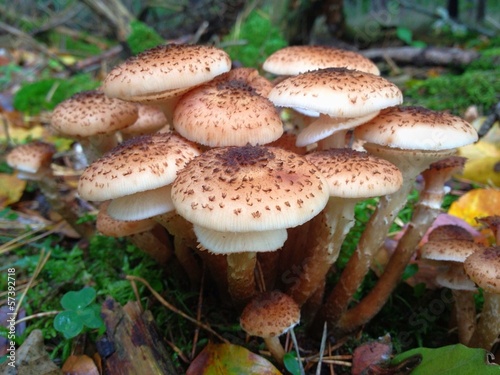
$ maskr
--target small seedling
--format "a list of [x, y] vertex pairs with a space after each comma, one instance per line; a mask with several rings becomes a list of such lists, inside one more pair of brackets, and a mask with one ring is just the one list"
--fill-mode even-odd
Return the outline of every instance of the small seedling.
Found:
[[57, 314], [54, 320], [54, 327], [57, 331], [62, 333], [66, 339], [72, 338], [79, 334], [86, 327], [92, 329], [97, 329], [103, 327], [103, 321], [100, 315], [100, 306], [94, 302], [96, 295], [95, 289], [90, 287], [85, 287], [79, 291], [71, 291], [66, 293], [61, 300], [61, 304], [64, 310]]

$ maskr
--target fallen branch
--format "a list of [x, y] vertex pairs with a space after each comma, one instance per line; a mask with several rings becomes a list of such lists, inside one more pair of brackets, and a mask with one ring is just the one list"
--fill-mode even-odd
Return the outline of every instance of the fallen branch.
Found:
[[407, 46], [403, 47], [377, 48], [360, 51], [364, 56], [375, 61], [389, 58], [395, 62], [400, 63], [416, 65], [434, 65], [457, 66], [464, 66], [479, 58], [480, 54], [476, 51], [472, 50], [463, 50], [458, 48], [430, 47], [422, 48]]

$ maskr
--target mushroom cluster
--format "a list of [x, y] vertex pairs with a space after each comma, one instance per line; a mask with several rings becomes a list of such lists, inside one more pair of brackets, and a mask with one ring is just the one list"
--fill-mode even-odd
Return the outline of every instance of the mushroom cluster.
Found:
[[[423, 108], [402, 106], [403, 94], [395, 84], [382, 77], [376, 65], [358, 53], [320, 46], [287, 47], [270, 56], [262, 66], [265, 71], [280, 78], [272, 82], [251, 68], [232, 68], [229, 56], [217, 47], [179, 44], [159, 46], [132, 57], [111, 70], [99, 92], [91, 93], [107, 101], [115, 100], [130, 106], [130, 115], [123, 128], [117, 126], [117, 121], [107, 121], [109, 133], [119, 132], [124, 140], [90, 163], [80, 177], [78, 192], [85, 199], [101, 203], [100, 231], [106, 232], [103, 225], [116, 226], [109, 235], [126, 235], [116, 221], [121, 221], [131, 228], [128, 236], [135, 241], [149, 239], [147, 246], [162, 239], [165, 243], [156, 249], [139, 246], [163, 264], [175, 255], [193, 283], [199, 282], [201, 267], [205, 264], [222, 295], [229, 295], [232, 304], [243, 312], [241, 324], [250, 334], [264, 337], [277, 361], [282, 361], [283, 351], [271, 337], [298, 323], [300, 309], [318, 296], [318, 311], [311, 327], [322, 327], [326, 320], [330, 331], [350, 333], [371, 319], [397, 284], [421, 237], [439, 210], [444, 183], [464, 162], [456, 160], [446, 167], [432, 164], [454, 155], [457, 148], [477, 140], [477, 134], [471, 125], [456, 116]], [[370, 299], [381, 297], [377, 308], [365, 309], [366, 301], [348, 310], [354, 294], [363, 280], [394, 219], [422, 172], [426, 181], [421, 202], [404, 239], [398, 247]], [[331, 290], [325, 290], [327, 273], [335, 263], [343, 242], [354, 222], [354, 205], [367, 197], [380, 197], [378, 205], [339, 281]], [[308, 124], [294, 132], [286, 132], [279, 108], [290, 108], [309, 117]], [[89, 107], [75, 112], [80, 119], [70, 119], [69, 103], [65, 103], [54, 113], [53, 126], [99, 116]], [[270, 313], [272, 320], [253, 329], [247, 315]], [[269, 304], [283, 305], [293, 299], [292, 312], [278, 309], [271, 315]], [[140, 121], [148, 108], [149, 116], [150, 129], [141, 129]], [[352, 137], [363, 145], [362, 151], [354, 151], [349, 144]], [[158, 223], [167, 229], [168, 237], [154, 235]], [[285, 279], [285, 273], [297, 275], [291, 282]], [[271, 326], [284, 320], [283, 330]]]

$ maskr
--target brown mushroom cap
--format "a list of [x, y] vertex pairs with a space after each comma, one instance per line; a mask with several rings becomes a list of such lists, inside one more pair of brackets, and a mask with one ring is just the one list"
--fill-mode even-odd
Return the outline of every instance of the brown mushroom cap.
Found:
[[208, 81], [219, 75], [231, 69], [231, 61], [226, 52], [213, 46], [178, 44], [161, 45], [143, 52], [130, 58], [123, 63], [117, 66], [109, 73], [104, 82], [103, 89], [108, 96], [136, 102], [153, 102], [174, 97], [194, 86]]
[[55, 147], [51, 144], [40, 141], [32, 141], [32, 142], [17, 146], [9, 152], [6, 158], [7, 164], [11, 167], [25, 173], [35, 174], [42, 169], [50, 167], [52, 157], [55, 152]]
[[459, 240], [474, 241], [474, 236], [466, 229], [458, 225], [450, 224], [445, 225], [441, 225], [435, 228], [429, 233], [428, 237], [428, 241], [451, 240]]
[[378, 67], [370, 60], [357, 52], [325, 46], [317, 46], [304, 45], [300, 46], [288, 46], [277, 51], [270, 55], [264, 62], [262, 67], [266, 71], [278, 75], [296, 75], [307, 71], [332, 67], [339, 67], [366, 72], [376, 75], [380, 74]]
[[482, 249], [482, 246], [474, 242], [466, 240], [451, 239], [453, 240], [447, 240], [429, 241], [424, 244], [421, 249], [420, 256], [423, 259], [448, 262], [449, 261], [463, 263], [469, 256]]
[[257, 69], [246, 67], [239, 67], [230, 70], [229, 72], [222, 74], [217, 78], [219, 79], [240, 81], [246, 84], [251, 87], [260, 95], [267, 97], [268, 94], [273, 87], [273, 84], [266, 78], [260, 75]]
[[496, 294], [500, 294], [500, 247], [496, 246], [481, 249], [468, 257], [464, 263], [464, 269], [468, 276], [480, 287], [486, 292]]
[[457, 267], [451, 266], [446, 269], [446, 272], [439, 272], [436, 277], [436, 283], [441, 286], [448, 288], [452, 290], [459, 290], [474, 291], [478, 289], [475, 284], [466, 274], [463, 267], [459, 266]]
[[112, 133], [131, 125], [137, 120], [138, 114], [137, 106], [133, 103], [126, 102], [122, 100], [106, 97], [102, 91], [93, 90], [78, 93], [57, 105], [52, 114], [51, 121], [51, 126], [54, 130], [62, 135], [74, 138], [84, 138], [99, 135]]
[[279, 138], [283, 132], [282, 121], [274, 105], [265, 97], [259, 94], [245, 82], [240, 80], [217, 77], [215, 80], [191, 90], [182, 97], [175, 108], [173, 119], [173, 126], [181, 135], [190, 140], [211, 147], [255, 145], [269, 143]]
[[228, 147], [212, 149], [192, 160], [178, 175], [172, 187], [172, 198], [177, 212], [194, 224], [218, 231], [229, 232], [242, 232], [272, 230], [297, 226], [309, 220], [323, 209], [328, 199], [328, 190], [323, 176], [304, 157], [279, 148], [259, 146], [246, 146], [242, 147]]
[[86, 168], [80, 177], [78, 187], [79, 194], [85, 199], [93, 201], [102, 201], [116, 198], [148, 190], [160, 188], [173, 182], [179, 169], [183, 168], [187, 162], [196, 156], [201, 152], [197, 146], [174, 133], [157, 133], [155, 134], [133, 138], [123, 143], [112, 150]]
[[450, 114], [446, 112], [433, 111], [422, 107], [408, 106], [397, 106], [382, 110], [380, 114], [370, 121], [356, 128], [354, 133], [356, 138], [372, 143], [389, 147], [413, 150], [440, 150], [457, 148], [477, 141], [478, 137], [476, 130], [468, 123], [459, 117]]
[[391, 82], [379, 76], [368, 73], [342, 68], [327, 68], [308, 72], [287, 78], [276, 85], [269, 94], [269, 98], [277, 107], [288, 107], [300, 110], [310, 111], [328, 115], [332, 117], [340, 117], [347, 118], [364, 116], [384, 108], [401, 104], [403, 99], [401, 90]]
[[258, 294], [245, 307], [240, 318], [240, 324], [244, 331], [253, 336], [264, 337], [276, 337], [283, 334], [300, 322], [300, 308], [291, 297], [279, 291], [272, 291]]
[[391, 163], [383, 159], [370, 155], [365, 152], [360, 152], [349, 149], [328, 149], [330, 150], [317, 151], [311, 152], [304, 157], [319, 169], [328, 183], [329, 190], [331, 196], [346, 198], [365, 198], [391, 194], [396, 191], [401, 187], [403, 180], [402, 175], [399, 169]]

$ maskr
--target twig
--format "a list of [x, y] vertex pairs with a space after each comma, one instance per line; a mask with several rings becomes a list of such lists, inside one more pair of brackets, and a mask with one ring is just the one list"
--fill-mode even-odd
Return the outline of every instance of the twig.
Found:
[[57, 55], [52, 52], [45, 46], [41, 44], [28, 34], [16, 28], [5, 23], [0, 21], [0, 29], [1, 29], [17, 37], [26, 41], [36, 49], [51, 59], [56, 60], [60, 65], [64, 67], [64, 69], [71, 73], [77, 73], [73, 68], [62, 61]]
[[138, 281], [144, 284], [157, 299], [158, 301], [173, 312], [179, 315], [205, 330], [218, 338], [218, 339], [227, 344], [230, 344], [230, 342], [213, 330], [210, 326], [191, 317], [175, 307], [167, 301], [158, 293], [157, 293], [145, 279], [135, 276], [131, 275], [127, 275], [126, 278], [128, 281], [133, 280]]
[[325, 350], [326, 345], [327, 331], [327, 322], [325, 322], [324, 325], [323, 330], [320, 347], [319, 356], [316, 371], [316, 375], [320, 375], [321, 371], [321, 366], [323, 358], [323, 354]]
[[303, 364], [300, 356], [299, 347], [293, 328], [289, 330], [295, 349], [297, 358], [299, 365], [299, 370], [301, 375], [305, 375], [305, 372]]
[[20, 242], [20, 240], [44, 229], [47, 227], [43, 227], [26, 233], [9, 241], [0, 247], [0, 255], [6, 252], [11, 251], [22, 245], [38, 240], [47, 236], [53, 233], [63, 226], [65, 222], [61, 221], [52, 226], [52, 228], [45, 232], [37, 236], [28, 239]]
[[23, 322], [34, 319], [39, 318], [46, 316], [49, 316], [58, 314], [61, 311], [49, 311], [47, 312], [37, 313], [20, 319], [15, 322], [16, 325]]
[[50, 257], [51, 253], [50, 249], [45, 256], [45, 252], [46, 251], [42, 250], [39, 260], [32, 276], [26, 287], [21, 294], [14, 312], [14, 317], [17, 317], [19, 310], [26, 295], [28, 290], [29, 290], [34, 281], [43, 268]]
[[[203, 301], [203, 294], [204, 286], [206, 271], [206, 267], [203, 267], [200, 283], [200, 289], [198, 298], [198, 302], [196, 320], [199, 321], [201, 320], [201, 309]], [[198, 341], [199, 333], [199, 329], [198, 325], [195, 329], [191, 353], [191, 358], [192, 360], [195, 356], [196, 352], [196, 346]]]

